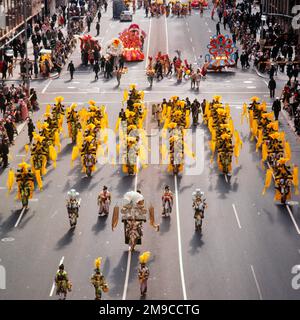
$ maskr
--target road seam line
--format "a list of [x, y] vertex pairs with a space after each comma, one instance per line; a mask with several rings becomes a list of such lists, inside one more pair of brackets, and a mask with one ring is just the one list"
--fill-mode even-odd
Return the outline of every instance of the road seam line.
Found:
[[180, 223], [179, 208], [178, 192], [177, 179], [177, 175], [174, 176], [175, 184], [175, 196], [176, 208], [177, 226], [178, 242], [179, 258], [179, 262], [181, 279], [183, 294], [183, 299], [186, 300], [187, 300], [186, 288], [185, 283], [184, 273], [183, 266], [182, 252], [181, 241]]
[[257, 279], [255, 273], [253, 265], [251, 265], [251, 269], [254, 279], [256, 286], [259, 296], [260, 300], [264, 300], [263, 299], [260, 287]]

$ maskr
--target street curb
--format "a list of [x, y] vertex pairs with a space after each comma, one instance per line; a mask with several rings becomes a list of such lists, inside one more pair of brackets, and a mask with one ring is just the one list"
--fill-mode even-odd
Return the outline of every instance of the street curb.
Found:
[[[35, 81], [44, 80], [51, 79], [55, 79], [59, 77], [59, 75], [57, 72], [47, 78], [46, 77], [30, 78], [30, 82]], [[22, 78], [15, 78], [17, 79], [9, 78], [11, 79], [6, 79], [2, 80], [5, 82], [14, 81], [25, 81], [28, 79], [23, 80]]]
[[[263, 73], [259, 72], [257, 68], [255, 66], [254, 69], [259, 77], [266, 79], [269, 79], [269, 75], [264, 75]], [[286, 81], [287, 83], [288, 79], [284, 79], [280, 77], [274, 75], [274, 79], [275, 77], [276, 79], [282, 81]]]
[[295, 129], [293, 123], [289, 118], [288, 115], [287, 115], [285, 110], [284, 109], [281, 113], [286, 121], [290, 127], [292, 131], [296, 138], [296, 140], [300, 141], [300, 136], [296, 134]]

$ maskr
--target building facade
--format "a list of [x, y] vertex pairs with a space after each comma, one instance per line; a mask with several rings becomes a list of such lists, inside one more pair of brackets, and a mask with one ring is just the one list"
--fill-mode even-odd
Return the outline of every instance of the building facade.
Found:
[[26, 11], [27, 21], [31, 21], [33, 17], [40, 13], [54, 13], [56, 5], [63, 1], [60, 0], [0, 0], [0, 42], [7, 38], [10, 38], [17, 33], [21, 31], [24, 26], [24, 21], [25, 5], [26, 7]]
[[300, 40], [300, 21], [298, 21], [298, 25], [295, 29], [295, 25], [292, 22], [296, 19], [295, 17], [296, 13], [294, 12], [293, 14], [293, 9], [296, 5], [300, 5], [300, 1], [298, 0], [261, 0], [262, 4], [262, 13], [269, 16], [275, 16], [277, 21], [283, 26], [286, 32], [293, 30], [298, 36], [299, 42]]

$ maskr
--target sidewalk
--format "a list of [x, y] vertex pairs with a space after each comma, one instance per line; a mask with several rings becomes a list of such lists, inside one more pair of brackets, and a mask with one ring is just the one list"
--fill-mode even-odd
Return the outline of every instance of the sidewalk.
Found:
[[[279, 70], [276, 76], [275, 74], [274, 77], [275, 81], [276, 79], [282, 81], [287, 82], [289, 79], [287, 75], [282, 73]], [[269, 74], [267, 73], [262, 73], [255, 67], [253, 67], [257, 74], [259, 76], [266, 79], [270, 79]]]

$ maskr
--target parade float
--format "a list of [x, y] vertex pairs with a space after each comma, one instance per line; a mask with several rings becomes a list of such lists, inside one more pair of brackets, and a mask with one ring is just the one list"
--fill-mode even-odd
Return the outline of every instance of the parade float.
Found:
[[201, 4], [203, 8], [208, 8], [208, 2], [204, 0], [193, 0], [191, 3], [192, 8], [197, 9], [200, 7]]
[[99, 41], [90, 35], [86, 34], [80, 37], [79, 38], [81, 43], [80, 44], [81, 55], [82, 63], [86, 65], [92, 60], [94, 59], [93, 51], [98, 50], [100, 53], [101, 48], [100, 44], [97, 42]]
[[110, 40], [106, 43], [106, 53], [111, 56], [116, 57], [117, 57], [121, 56], [124, 52], [124, 48], [123, 44], [121, 40], [117, 38], [114, 38]]
[[124, 47], [124, 51], [123, 54], [125, 61], [143, 61], [144, 59], [144, 54], [142, 51], [143, 45], [143, 41], [146, 37], [146, 33], [142, 30], [140, 29], [139, 25], [135, 24], [131, 24], [130, 26], [121, 33], [119, 34], [119, 38], [122, 42]]
[[223, 35], [221, 34], [213, 36], [210, 40], [210, 44], [206, 47], [209, 49], [209, 54], [206, 54], [205, 59], [206, 63], [205, 66], [207, 70], [214, 71], [221, 71], [225, 68], [234, 67], [235, 65], [234, 49], [235, 47], [232, 41], [228, 35]]

